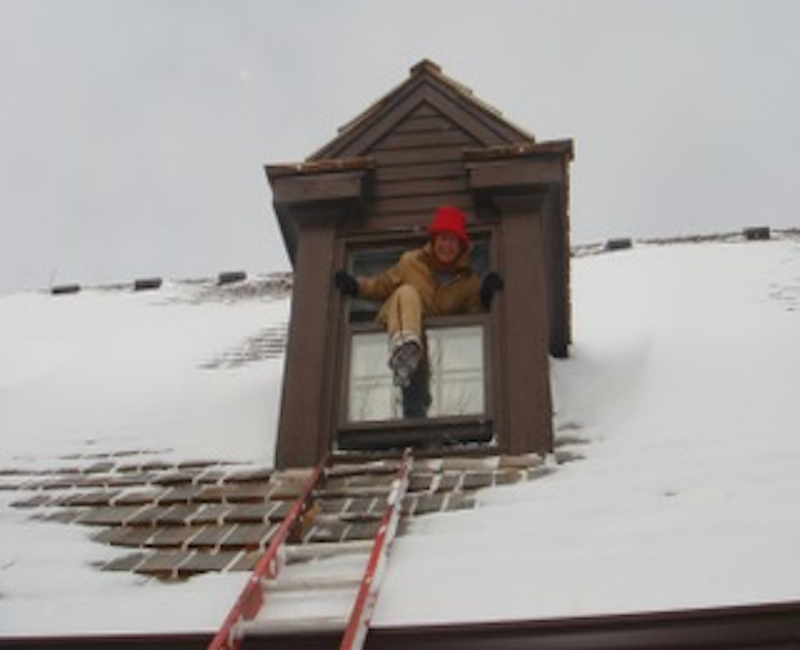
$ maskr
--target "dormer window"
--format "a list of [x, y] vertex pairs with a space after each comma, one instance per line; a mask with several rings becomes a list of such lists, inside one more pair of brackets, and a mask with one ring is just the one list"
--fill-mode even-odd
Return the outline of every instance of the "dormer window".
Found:
[[[410, 78], [342, 128], [336, 137], [302, 162], [267, 166], [276, 214], [295, 273], [276, 456], [278, 467], [314, 465], [326, 453], [359, 454], [411, 445], [447, 452], [548, 453], [554, 445], [549, 367], [550, 356], [566, 356], [570, 338], [568, 207], [570, 141], [539, 142], [529, 133], [508, 122], [429, 61], [413, 67]], [[424, 366], [415, 365], [413, 344], [388, 365], [387, 322], [376, 323], [376, 313], [384, 299], [365, 301], [342, 295], [333, 279], [342, 273], [370, 276], [394, 264], [402, 252], [427, 241], [432, 218], [442, 206], [455, 206], [466, 215], [466, 230], [476, 247], [473, 253], [477, 273], [495, 269], [506, 284], [489, 312], [473, 309], [457, 315], [426, 314], [419, 347], [425, 349]]]

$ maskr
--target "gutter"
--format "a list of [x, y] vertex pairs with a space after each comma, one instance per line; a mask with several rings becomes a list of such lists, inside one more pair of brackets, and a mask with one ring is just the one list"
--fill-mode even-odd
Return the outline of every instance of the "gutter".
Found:
[[[524, 649], [535, 650], [641, 650], [670, 649], [707, 650], [713, 648], [730, 650], [749, 648], [784, 650], [800, 647], [800, 601], [784, 603], [578, 618], [372, 628], [367, 638], [366, 648], [388, 650], [412, 647], [416, 650], [486, 650]], [[34, 650], [91, 649], [95, 648], [127, 650], [166, 648], [173, 650], [204, 650], [213, 637], [209, 634], [95, 635], [60, 637], [0, 637], [0, 648]], [[340, 633], [324, 632], [284, 635], [273, 635], [247, 639], [243, 645], [245, 649], [288, 648], [303, 650], [339, 648]]]

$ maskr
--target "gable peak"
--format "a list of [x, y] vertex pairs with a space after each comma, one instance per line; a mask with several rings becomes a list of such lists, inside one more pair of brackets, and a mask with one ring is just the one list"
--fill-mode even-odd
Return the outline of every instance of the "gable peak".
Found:
[[[487, 128], [505, 142], [527, 141], [532, 143], [534, 136], [504, 119], [501, 111], [475, 96], [472, 90], [458, 81], [444, 74], [440, 65], [430, 59], [424, 58], [410, 68], [408, 78], [374, 103], [360, 114], [339, 128], [337, 137], [310, 156], [307, 160], [315, 160], [328, 157], [357, 156], [362, 154], [348, 148], [361, 134], [377, 123], [381, 115], [385, 115], [409, 99], [426, 101], [430, 91], [445, 103], [461, 105], [463, 116], [472, 111], [472, 123], [480, 129]], [[369, 136], [373, 140], [377, 139], [376, 131]], [[441, 111], [444, 104], [439, 104], [437, 110]], [[488, 140], [495, 140], [494, 135], [490, 135]], [[410, 107], [406, 103], [405, 110]]]
[[442, 73], [442, 68], [436, 63], [429, 59], [422, 59], [422, 60], [410, 68], [410, 74], [413, 76], [426, 73], [433, 73], [439, 75]]

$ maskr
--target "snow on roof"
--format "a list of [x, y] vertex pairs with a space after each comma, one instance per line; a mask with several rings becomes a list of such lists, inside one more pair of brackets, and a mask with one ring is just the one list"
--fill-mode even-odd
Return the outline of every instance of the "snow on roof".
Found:
[[[562, 450], [577, 460], [534, 482], [483, 490], [475, 510], [414, 519], [405, 535], [396, 540], [374, 621], [378, 625], [546, 618], [800, 600], [800, 512], [794, 503], [800, 495], [800, 402], [794, 397], [800, 380], [800, 242], [788, 236], [761, 243], [715, 242], [649, 245], [602, 255], [582, 255], [573, 261], [575, 341], [570, 359], [553, 362], [557, 433]], [[235, 292], [205, 283], [167, 283], [152, 293], [99, 287], [74, 294], [20, 293], [0, 298], [0, 485], [13, 485], [14, 471], [53, 468], [71, 458], [134, 452], [171, 463], [205, 459], [266, 465], [272, 462], [283, 361], [278, 342], [287, 322], [290, 296], [264, 277], [245, 281]], [[84, 527], [32, 518], [27, 510], [11, 507], [18, 490], [0, 488], [0, 636], [19, 635], [209, 631], [218, 627], [248, 576], [241, 573], [209, 574], [180, 583], [164, 583], [130, 574], [96, 569], [115, 555], [110, 548], [92, 541]]]
[[[271, 461], [282, 352], [269, 353], [269, 340], [279, 336], [288, 319], [288, 285], [284, 287], [282, 276], [270, 276], [238, 285], [219, 286], [212, 282], [179, 282], [164, 285], [160, 290], [135, 292], [125, 287], [84, 289], [81, 293], [55, 296], [45, 292], [14, 294], [0, 298], [0, 398], [2, 405], [3, 455], [50, 457], [76, 452], [160, 449], [183, 459], [217, 457]], [[225, 371], [212, 372], [214, 365]]]

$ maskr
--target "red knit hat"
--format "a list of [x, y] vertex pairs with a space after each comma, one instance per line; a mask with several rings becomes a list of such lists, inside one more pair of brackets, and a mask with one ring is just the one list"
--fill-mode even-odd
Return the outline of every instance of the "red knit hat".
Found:
[[450, 232], [455, 234], [462, 244], [464, 248], [468, 248], [470, 241], [465, 226], [466, 218], [463, 212], [457, 208], [452, 206], [443, 206], [438, 209], [431, 224], [428, 226], [428, 232], [431, 237], [443, 232]]

